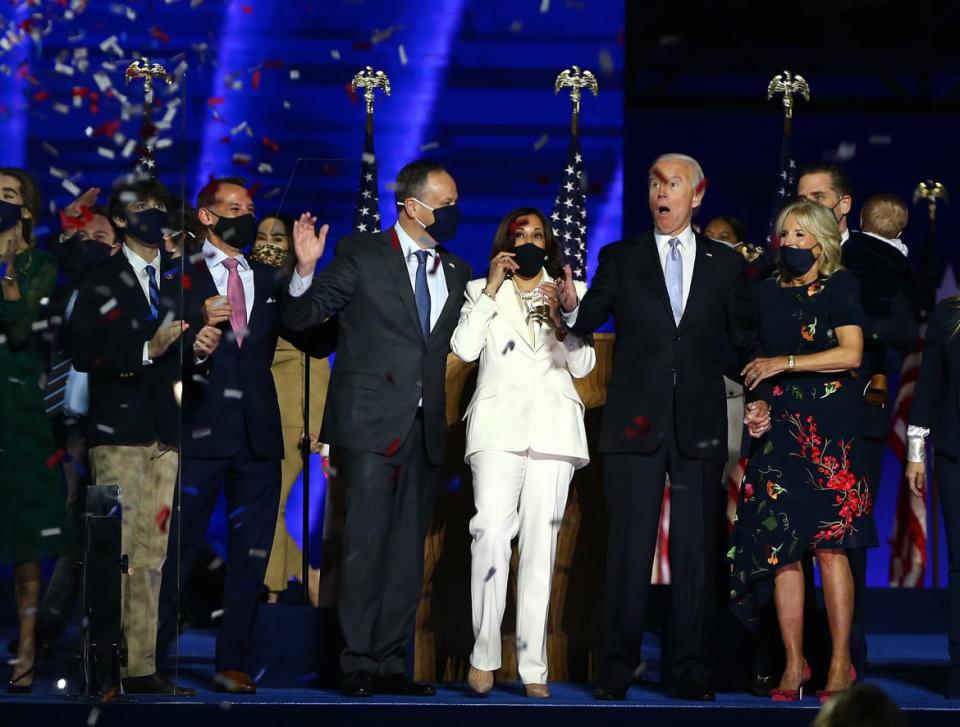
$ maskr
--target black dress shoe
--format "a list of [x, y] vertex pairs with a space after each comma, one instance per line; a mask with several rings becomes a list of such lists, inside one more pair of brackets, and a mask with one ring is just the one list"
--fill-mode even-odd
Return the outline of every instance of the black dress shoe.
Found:
[[157, 672], [150, 675], [138, 677], [128, 677], [121, 680], [123, 693], [130, 695], [143, 695], [166, 696], [191, 697], [196, 696], [196, 690], [178, 685], [162, 674]]
[[776, 676], [771, 674], [755, 673], [751, 685], [751, 694], [760, 697], [769, 697], [771, 690], [777, 686], [779, 682]]
[[382, 694], [414, 696], [435, 696], [436, 688], [433, 684], [415, 681], [405, 674], [399, 673], [383, 677], [374, 678], [373, 687], [375, 692]]
[[373, 679], [371, 673], [360, 671], [348, 673], [344, 678], [342, 686], [342, 691], [345, 696], [352, 697], [371, 697], [373, 694]]
[[627, 687], [622, 687], [618, 685], [610, 684], [599, 684], [593, 692], [593, 697], [595, 700], [610, 701], [621, 701], [626, 699], [627, 691]]
[[707, 687], [696, 685], [682, 685], [675, 688], [676, 694], [679, 699], [690, 701], [715, 701], [716, 697], [715, 692]]

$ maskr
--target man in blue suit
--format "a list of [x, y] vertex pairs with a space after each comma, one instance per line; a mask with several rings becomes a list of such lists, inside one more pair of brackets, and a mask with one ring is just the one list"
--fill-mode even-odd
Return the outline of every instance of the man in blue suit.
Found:
[[276, 525], [281, 485], [281, 460], [284, 454], [278, 401], [271, 368], [279, 334], [313, 356], [325, 357], [331, 352], [322, 335], [295, 334], [281, 329], [280, 302], [286, 280], [285, 272], [245, 258], [242, 251], [253, 243], [256, 232], [253, 201], [242, 179], [226, 178], [212, 181], [198, 196], [198, 218], [208, 231], [199, 256], [186, 273], [191, 277], [184, 315], [201, 341], [221, 330], [221, 340], [193, 361], [203, 372], [183, 381], [182, 408], [183, 426], [180, 507], [174, 514], [161, 598], [159, 643], [163, 646], [175, 637], [177, 563], [191, 564], [203, 538], [220, 492], [225, 494], [229, 520], [227, 570], [222, 624], [216, 647], [214, 688], [229, 693], [253, 693], [257, 690], [244, 665]]

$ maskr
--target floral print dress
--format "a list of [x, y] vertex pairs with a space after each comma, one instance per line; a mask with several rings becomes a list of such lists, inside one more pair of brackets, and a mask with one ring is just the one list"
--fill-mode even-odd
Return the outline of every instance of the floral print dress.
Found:
[[[870, 489], [859, 451], [861, 399], [863, 386], [850, 372], [822, 374], [784, 372], [771, 380], [771, 429], [763, 438], [754, 441], [742, 485], [728, 557], [732, 564], [730, 595], [732, 609], [748, 625], [754, 625], [757, 608], [772, 595], [774, 571], [818, 548], [841, 548], [856, 531], [859, 546], [876, 546]], [[773, 278], [757, 286], [756, 297], [761, 343], [768, 356], [813, 354], [837, 346], [834, 328], [862, 323], [859, 285], [853, 275], [842, 269], [805, 287], [783, 287]]]

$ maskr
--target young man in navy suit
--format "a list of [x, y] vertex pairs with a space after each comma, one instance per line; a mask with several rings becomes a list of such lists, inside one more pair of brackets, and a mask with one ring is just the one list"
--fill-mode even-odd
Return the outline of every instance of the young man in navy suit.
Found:
[[[198, 218], [208, 231], [198, 261], [187, 270], [192, 282], [184, 316], [200, 341], [210, 344], [193, 362], [202, 371], [183, 382], [182, 486], [173, 524], [161, 598], [159, 644], [166, 645], [175, 637], [177, 563], [191, 564], [203, 538], [220, 491], [225, 493], [229, 521], [227, 566], [223, 620], [216, 647], [214, 688], [229, 693], [255, 693], [256, 686], [244, 667], [275, 529], [281, 485], [281, 462], [284, 453], [277, 396], [271, 367], [280, 331], [280, 299], [287, 279], [283, 271], [247, 259], [243, 253], [256, 239], [255, 207], [242, 179], [226, 178], [212, 181], [198, 196]], [[284, 337], [313, 356], [324, 357], [331, 352], [320, 336], [305, 337], [283, 331]]]

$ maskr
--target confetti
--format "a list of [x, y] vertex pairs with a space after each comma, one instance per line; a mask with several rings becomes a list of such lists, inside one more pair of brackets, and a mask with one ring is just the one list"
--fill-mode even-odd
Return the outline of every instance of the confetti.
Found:
[[399, 58], [402, 65], [407, 65], [408, 61], [407, 55], [404, 47], [401, 43], [398, 47]]
[[545, 132], [542, 136], [537, 139], [534, 143], [534, 149], [538, 151], [544, 147], [548, 143], [549, 137]]
[[155, 520], [160, 532], [165, 533], [167, 532], [168, 524], [171, 514], [171, 507], [164, 505], [157, 514]]
[[614, 60], [609, 50], [603, 47], [598, 54], [598, 59], [601, 70], [605, 75], [612, 75], [614, 72]]
[[341, 56], [339, 50], [333, 49], [331, 49], [330, 53], [331, 57], [335, 60], [340, 60]]
[[299, 70], [291, 69], [289, 72], [289, 76], [290, 80], [299, 80], [300, 78], [300, 72]]
[[93, 707], [87, 719], [86, 723], [87, 727], [95, 727], [100, 715], [100, 711], [98, 707]]
[[696, 187], [695, 194], [702, 194], [706, 189], [708, 185], [708, 180], [705, 176]]
[[393, 455], [397, 452], [399, 448], [401, 443], [399, 439], [393, 439], [388, 446], [385, 453], [388, 457]]
[[495, 567], [491, 567], [485, 578], [485, 582], [487, 582], [495, 575], [496, 571]]
[[211, 432], [211, 428], [200, 428], [192, 430], [192, 439], [195, 440], [203, 438], [210, 436]]
[[227, 514], [228, 520], [231, 520], [238, 516], [246, 511], [244, 506], [240, 506], [234, 510]]
[[49, 537], [59, 535], [61, 534], [61, 528], [50, 528], [48, 529], [43, 529], [40, 533], [42, 537]]
[[275, 153], [279, 151], [279, 145], [268, 137], [263, 136], [261, 140], [262, 144]]
[[252, 557], [263, 559], [267, 558], [267, 551], [264, 549], [253, 549], [253, 548], [249, 550], [248, 555]]
[[426, 151], [434, 149], [439, 148], [440, 145], [438, 141], [430, 142], [420, 145], [420, 151]]
[[510, 351], [512, 351], [515, 347], [515, 343], [513, 340], [509, 340], [506, 345], [502, 352], [502, 355], [506, 355]]
[[539, 12], [542, 14], [546, 14], [549, 10], [550, 0], [541, 0]]
[[235, 389], [225, 389], [223, 393], [224, 398], [233, 399], [242, 399], [243, 393], [241, 390]]
[[97, 423], [96, 430], [112, 435], [116, 432], [113, 428], [107, 425]]
[[[210, 619], [214, 620], [223, 616], [224, 612], [224, 609], [218, 609], [210, 612]], [[215, 681], [218, 679], [223, 679], [228, 681], [232, 684], [232, 680], [229, 680], [218, 673], [215, 677]]]
[[59, 449], [53, 453], [47, 458], [46, 463], [47, 468], [53, 468], [65, 459], [65, 453], [63, 449]]

